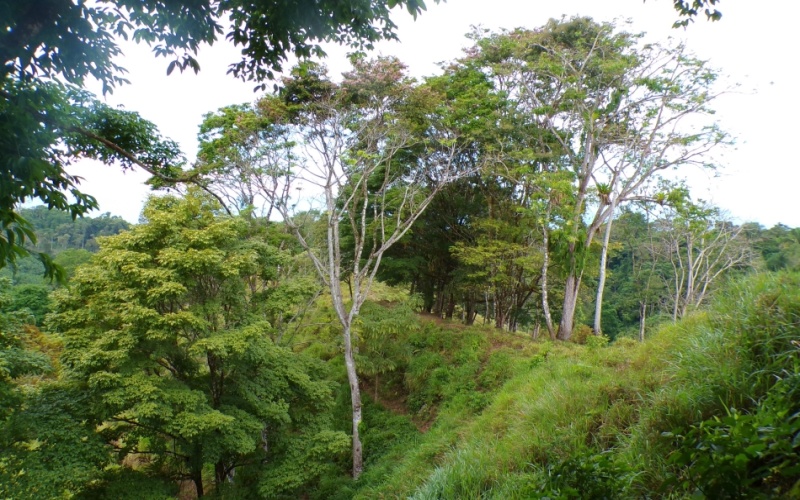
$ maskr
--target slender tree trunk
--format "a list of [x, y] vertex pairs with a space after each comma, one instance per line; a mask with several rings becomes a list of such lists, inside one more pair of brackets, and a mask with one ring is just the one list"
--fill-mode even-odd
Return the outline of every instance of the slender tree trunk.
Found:
[[503, 329], [505, 325], [506, 317], [506, 312], [503, 306], [504, 298], [496, 293], [494, 303], [494, 309], [495, 329]]
[[[672, 319], [673, 323], [677, 322], [681, 299], [682, 293], [683, 277], [683, 265], [682, 260], [678, 259], [678, 264], [675, 263], [675, 258], [671, 255], [671, 259], [673, 268], [674, 282], [675, 280], [674, 301], [672, 315]], [[675, 253], [679, 255], [680, 249], [676, 242]], [[680, 271], [677, 266], [680, 265]]]
[[576, 275], [575, 271], [571, 271], [566, 279], [564, 295], [564, 299], [561, 322], [559, 326], [558, 337], [559, 340], [570, 340], [574, 325], [574, 316], [577, 304], [578, 294], [581, 278]]
[[353, 351], [352, 347], [350, 325], [343, 325], [344, 329], [344, 336], [345, 360], [346, 368], [351, 395], [352, 421], [352, 447], [353, 465], [352, 474], [354, 479], [358, 479], [363, 471], [362, 446], [360, 439], [359, 428], [362, 418], [362, 406], [361, 397]]
[[[546, 225], [543, 228], [543, 261], [541, 271], [541, 289], [542, 307], [546, 326], [551, 340], [556, 340], [556, 332], [554, 327], [549, 305], [548, 292], [549, 249], [549, 231]], [[548, 212], [548, 219], [549, 217], [549, 210]]]
[[489, 300], [489, 295], [487, 290], [485, 293], [484, 291], [485, 309], [483, 321], [483, 323], [485, 326], [488, 320], [489, 322], [490, 317]]
[[611, 230], [615, 208], [616, 208], [617, 198], [614, 198], [611, 203], [611, 208], [606, 226], [602, 245], [601, 254], [598, 285], [595, 308], [594, 327], [594, 335], [602, 335], [602, 306], [604, 289], [606, 278], [607, 259]]
[[687, 281], [685, 295], [685, 300], [681, 308], [680, 316], [683, 317], [685, 316], [689, 306], [694, 302], [695, 284], [695, 263], [693, 253], [693, 238], [689, 237], [687, 240], [687, 266], [686, 279]]
[[444, 282], [440, 282], [437, 286], [436, 298], [436, 302], [434, 308], [434, 314], [438, 317], [442, 317], [444, 311], [445, 295], [445, 286]]
[[420, 285], [420, 289], [423, 297], [423, 312], [431, 314], [435, 303], [435, 294], [434, 285], [428, 281]]
[[646, 302], [641, 302], [640, 307], [640, 314], [639, 337], [639, 341], [643, 343], [645, 338], [646, 316], [647, 310], [647, 306]]
[[676, 293], [675, 296], [674, 305], [673, 303], [672, 321], [673, 323], [677, 322], [678, 316], [678, 311], [680, 298], [678, 293]]

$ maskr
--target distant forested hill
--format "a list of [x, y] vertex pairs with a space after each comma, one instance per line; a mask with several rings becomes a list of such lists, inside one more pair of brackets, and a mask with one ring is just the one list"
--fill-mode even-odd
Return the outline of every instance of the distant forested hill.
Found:
[[[48, 254], [69, 273], [80, 264], [86, 262], [91, 254], [99, 249], [96, 237], [114, 235], [129, 228], [130, 224], [119, 216], [113, 216], [107, 213], [94, 217], [80, 218], [73, 220], [68, 213], [55, 210], [50, 210], [43, 206], [39, 206], [21, 210], [21, 215], [33, 225], [38, 239], [36, 245], [32, 245], [29, 249]], [[44, 269], [40, 261], [31, 256], [20, 260], [15, 265], [0, 269], [0, 276], [9, 277], [14, 285], [31, 284], [44, 284], [43, 274]]]

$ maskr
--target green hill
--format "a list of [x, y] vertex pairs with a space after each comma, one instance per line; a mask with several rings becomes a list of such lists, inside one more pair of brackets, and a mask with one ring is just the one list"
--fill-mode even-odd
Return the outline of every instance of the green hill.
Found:
[[[642, 344], [626, 338], [605, 346], [601, 338], [589, 338], [589, 345], [541, 342], [487, 328], [441, 324], [408, 316], [402, 333], [382, 342], [384, 358], [398, 345], [409, 344], [411, 350], [398, 359], [377, 392], [380, 403], [368, 405], [364, 431], [368, 470], [355, 486], [344, 479], [312, 494], [312, 498], [634, 498], [639, 497], [796, 498], [800, 495], [800, 372], [799, 367], [800, 275], [753, 277], [731, 288], [709, 311], [697, 313], [676, 324], [662, 327], [654, 338]], [[364, 312], [367, 323], [385, 314], [398, 315], [399, 311], [374, 308]], [[367, 382], [364, 392], [375, 395]]]

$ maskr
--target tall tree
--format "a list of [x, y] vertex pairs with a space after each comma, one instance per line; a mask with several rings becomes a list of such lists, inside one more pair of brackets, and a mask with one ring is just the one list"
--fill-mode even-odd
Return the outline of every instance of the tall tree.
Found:
[[[370, 60], [356, 58], [340, 84], [330, 81], [323, 67], [307, 64], [296, 68], [290, 78], [285, 79], [280, 93], [264, 98], [253, 111], [264, 117], [268, 132], [260, 137], [280, 137], [283, 153], [271, 156], [276, 162], [257, 172], [260, 177], [252, 182], [260, 188], [259, 195], [269, 202], [306, 251], [330, 294], [343, 334], [345, 363], [351, 392], [353, 450], [353, 475], [356, 479], [363, 471], [362, 448], [359, 433], [361, 418], [361, 397], [353, 349], [352, 326], [376, 276], [385, 253], [406, 234], [440, 189], [470, 171], [456, 170], [454, 161], [459, 144], [453, 130], [442, 121], [441, 99], [429, 87], [419, 86], [405, 75], [405, 67], [393, 58]], [[303, 226], [304, 219], [298, 216], [299, 205], [310, 202], [321, 197], [321, 215], [326, 230], [320, 241]], [[210, 189], [215, 189], [213, 170], [205, 174]], [[349, 279], [350, 289], [343, 289], [344, 279]]]
[[736, 270], [750, 269], [753, 265], [755, 254], [744, 232], [744, 226], [738, 226], [727, 220], [718, 208], [701, 201], [697, 203], [687, 202], [665, 212], [663, 217], [657, 222], [658, 242], [657, 250], [662, 258], [671, 265], [671, 275], [667, 278], [672, 294], [672, 315], [674, 320], [684, 316], [689, 310], [699, 307], [707, 298], [709, 293], [725, 275]]
[[[362, 48], [384, 38], [395, 38], [395, 27], [389, 16], [391, 8], [404, 5], [414, 17], [426, 7], [421, 0], [301, 0], [242, 0], [175, 2], [160, 0], [101, 0], [97, 2], [75, 2], [68, 0], [35, 0], [20, 2], [5, 0], [0, 3], [0, 169], [0, 268], [25, 253], [24, 242], [36, 240], [30, 225], [16, 211], [16, 205], [35, 198], [51, 208], [67, 211], [75, 218], [96, 207], [96, 199], [78, 189], [79, 179], [65, 172], [66, 164], [85, 155], [107, 161], [121, 161], [124, 167], [137, 166], [157, 176], [178, 180], [190, 180], [171, 167], [181, 164], [173, 154], [154, 164], [149, 146], [164, 144], [153, 127], [133, 114], [116, 111], [115, 119], [99, 127], [85, 126], [86, 122], [97, 125], [112, 112], [56, 81], [80, 87], [88, 76], [102, 82], [104, 94], [125, 81], [124, 69], [113, 61], [121, 52], [116, 40], [123, 38], [150, 44], [155, 55], [168, 58], [167, 72], [187, 69], [200, 70], [195, 56], [201, 45], [214, 43], [227, 26], [226, 39], [241, 47], [242, 59], [231, 64], [230, 72], [263, 88], [291, 53], [299, 56], [322, 55], [321, 41], [333, 41]], [[57, 270], [44, 254], [39, 254], [51, 275]]]
[[56, 312], [51, 323], [63, 336], [65, 348], [62, 360], [70, 379], [85, 392], [96, 421], [103, 422], [102, 435], [111, 446], [121, 447], [119, 456], [159, 464], [176, 477], [193, 481], [199, 497], [205, 493], [204, 469], [213, 467], [216, 490], [226, 485], [248, 489], [248, 484], [237, 485], [234, 473], [259, 463], [260, 487], [273, 492], [290, 492], [312, 480], [322, 467], [326, 457], [346, 449], [347, 437], [328, 428], [328, 410], [333, 403], [330, 384], [313, 376], [322, 366], [275, 344], [270, 338], [274, 328], [259, 315], [262, 297], [251, 292], [250, 281], [269, 281], [275, 273], [275, 251], [267, 245], [247, 238], [248, 225], [244, 219], [217, 216], [220, 208], [212, 198], [191, 192], [186, 198], [165, 197], [151, 198], [144, 211], [145, 222], [128, 232], [104, 239], [96, 257], [74, 277], [72, 288], [56, 292]]
[[644, 196], [648, 182], [667, 169], [693, 164], [708, 166], [707, 151], [725, 140], [725, 135], [703, 119], [712, 112], [708, 105], [716, 95], [712, 88], [716, 75], [704, 62], [691, 57], [684, 47], [639, 46], [637, 36], [615, 30], [613, 25], [596, 23], [586, 17], [551, 22], [537, 31], [519, 30], [492, 35], [478, 41], [473, 57], [481, 58], [494, 79], [503, 81], [510, 94], [519, 104], [519, 111], [556, 145], [551, 152], [560, 159], [552, 165], [572, 174], [573, 193], [564, 206], [569, 213], [559, 234], [563, 239], [567, 271], [559, 338], [569, 339], [574, 325], [574, 316], [588, 250], [597, 232], [616, 206]]

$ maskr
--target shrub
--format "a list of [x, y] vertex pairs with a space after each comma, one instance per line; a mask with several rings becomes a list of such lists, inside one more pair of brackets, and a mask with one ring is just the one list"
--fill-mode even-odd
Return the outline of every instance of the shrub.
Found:
[[592, 328], [587, 325], [583, 324], [578, 324], [574, 329], [570, 338], [571, 341], [578, 344], [585, 344], [587, 339], [594, 336]]
[[581, 454], [567, 459], [548, 468], [546, 482], [541, 492], [541, 497], [555, 499], [600, 499], [619, 498], [621, 491], [625, 488], [624, 480], [627, 471], [615, 462], [611, 453], [599, 453], [597, 454]]
[[588, 347], [593, 349], [602, 347], [606, 347], [609, 344], [610, 338], [604, 335], [591, 335], [585, 339], [585, 343]]

